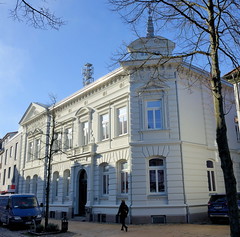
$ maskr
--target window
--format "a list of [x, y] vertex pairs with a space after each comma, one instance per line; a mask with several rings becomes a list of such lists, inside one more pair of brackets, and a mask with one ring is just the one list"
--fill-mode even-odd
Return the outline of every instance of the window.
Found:
[[13, 172], [12, 184], [13, 182], [14, 184], [16, 180], [16, 176], [17, 170], [16, 165], [14, 165]]
[[118, 116], [118, 135], [122, 135], [127, 133], [127, 107], [121, 107], [123, 108], [119, 108], [117, 112]]
[[164, 170], [165, 172], [164, 160], [159, 158], [154, 158], [149, 160], [149, 188], [150, 193], [161, 193], [165, 192], [165, 177]]
[[16, 143], [15, 146], [15, 151], [14, 160], [17, 160], [17, 156], [18, 148], [18, 143]]
[[121, 194], [127, 194], [128, 192], [128, 166], [127, 162], [124, 162], [120, 163], [120, 190]]
[[39, 159], [40, 157], [40, 139], [36, 139], [35, 144], [35, 159]]
[[72, 134], [73, 136], [72, 132], [72, 128], [68, 128], [66, 129], [65, 130], [65, 144], [64, 145], [65, 149], [71, 149], [72, 147]]
[[54, 135], [54, 136], [53, 140], [54, 138], [53, 150], [56, 152], [61, 150], [62, 138], [62, 134], [60, 132], [56, 132]]
[[64, 197], [68, 197], [69, 196], [70, 184], [70, 172], [68, 169], [64, 171], [64, 181], [63, 186], [64, 192], [63, 190]]
[[6, 150], [5, 155], [5, 166], [7, 163], [8, 151], [9, 150]]
[[11, 145], [10, 150], [10, 158], [12, 158], [13, 154], [13, 147]]
[[32, 187], [32, 191], [36, 196], [37, 192], [37, 188], [38, 180], [38, 175], [34, 175], [33, 178]]
[[235, 129], [237, 141], [240, 141], [240, 136], [239, 125], [237, 124], [235, 124]]
[[53, 197], [54, 199], [57, 198], [58, 194], [59, 178], [59, 174], [57, 171], [53, 173]]
[[101, 115], [101, 139], [104, 140], [109, 138], [109, 114], [103, 114], [105, 115]]
[[29, 142], [28, 147], [28, 161], [31, 161], [32, 160], [33, 152], [33, 142]]
[[162, 109], [162, 100], [156, 100], [154, 101], [147, 101], [147, 129], [161, 129], [163, 128]]
[[8, 180], [10, 178], [11, 174], [11, 167], [9, 167], [8, 170]]
[[87, 145], [89, 142], [89, 123], [88, 122], [84, 122], [83, 125], [83, 145]]
[[215, 176], [214, 168], [214, 164], [213, 161], [207, 160], [209, 161], [206, 161], [207, 170], [208, 184], [208, 188], [210, 192], [215, 191], [216, 191]]
[[103, 164], [102, 167], [102, 195], [108, 195], [109, 193], [109, 165], [107, 164]]
[[3, 178], [3, 185], [5, 185], [6, 173], [6, 169], [4, 169]]
[[30, 193], [30, 183], [31, 179], [30, 176], [27, 176], [26, 180], [25, 191], [26, 193]]

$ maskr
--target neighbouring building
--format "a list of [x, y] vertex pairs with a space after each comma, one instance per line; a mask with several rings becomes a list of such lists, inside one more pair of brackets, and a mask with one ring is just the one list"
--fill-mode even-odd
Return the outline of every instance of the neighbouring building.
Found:
[[[84, 83], [84, 87], [75, 93], [51, 106], [47, 106], [37, 103], [31, 103], [20, 122], [22, 140], [19, 170], [19, 192], [36, 193], [40, 202], [45, 202], [45, 198], [47, 168], [46, 157], [52, 152], [50, 207], [50, 217], [60, 218], [65, 215], [69, 217], [84, 216], [90, 221], [115, 222], [118, 206], [123, 198], [128, 205], [130, 210], [128, 218], [130, 223], [150, 223], [191, 222], [207, 218], [207, 202], [211, 193], [224, 193], [224, 183], [215, 138], [215, 123], [212, 96], [206, 82], [209, 75], [206, 71], [183, 62], [179, 59], [172, 59], [164, 60], [161, 56], [171, 56], [175, 47], [174, 42], [159, 36], [154, 36], [153, 28], [149, 24], [147, 37], [138, 38], [128, 46], [130, 57], [121, 63], [119, 68], [91, 83]], [[235, 131], [234, 118], [236, 114], [235, 106], [228, 105], [226, 117], [228, 131], [229, 145], [239, 189], [240, 179], [239, 141]], [[226, 91], [227, 104], [232, 101], [233, 93], [233, 88], [230, 83], [223, 81], [223, 86]]]
[[8, 132], [0, 141], [0, 192], [1, 194], [8, 193], [14, 193], [18, 191], [19, 166], [20, 158], [21, 137], [21, 133], [17, 132]]

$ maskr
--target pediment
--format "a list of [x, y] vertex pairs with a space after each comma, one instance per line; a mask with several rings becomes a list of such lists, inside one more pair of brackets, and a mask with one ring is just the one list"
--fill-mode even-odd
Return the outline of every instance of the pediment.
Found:
[[138, 90], [141, 92], [143, 92], [158, 90], [164, 90], [168, 88], [168, 86], [162, 81], [158, 80], [154, 79], [156, 80], [151, 80], [148, 82]]
[[19, 123], [20, 124], [22, 125], [23, 124], [32, 119], [36, 117], [40, 114], [46, 111], [46, 110], [48, 106], [36, 103], [31, 103], [23, 116]]

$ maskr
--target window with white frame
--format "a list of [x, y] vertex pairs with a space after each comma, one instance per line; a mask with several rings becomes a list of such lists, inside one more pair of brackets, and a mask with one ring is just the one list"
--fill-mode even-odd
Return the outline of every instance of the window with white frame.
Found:
[[35, 159], [39, 159], [40, 157], [40, 147], [41, 143], [40, 139], [36, 139], [35, 142], [35, 157], [34, 155]]
[[154, 158], [149, 160], [149, 190], [151, 194], [160, 194], [165, 192], [165, 170], [164, 159], [160, 158]]
[[215, 192], [216, 190], [215, 176], [214, 165], [213, 161], [209, 160], [207, 160], [206, 163], [207, 170], [208, 186], [209, 192]]
[[105, 163], [106, 164], [101, 165], [102, 171], [102, 195], [108, 195], [109, 193], [109, 165]]
[[18, 143], [15, 144], [15, 149], [14, 160], [17, 160], [18, 147]]
[[53, 174], [53, 197], [55, 200], [58, 196], [59, 181], [59, 174], [56, 170]]
[[54, 136], [53, 140], [54, 138], [53, 145], [53, 150], [56, 152], [60, 151], [62, 147], [62, 133], [60, 132], [56, 132], [54, 135]]
[[120, 162], [120, 193], [123, 194], [127, 194], [128, 192], [128, 163], [124, 161], [125, 162]]
[[11, 146], [10, 149], [10, 158], [12, 158], [13, 154], [13, 146]]
[[4, 164], [6, 165], [7, 164], [8, 154], [8, 149], [6, 149], [5, 154], [5, 160]]
[[30, 161], [32, 160], [33, 154], [33, 142], [32, 141], [28, 143], [28, 155], [27, 158], [28, 156], [27, 160]]
[[87, 145], [89, 142], [89, 122], [87, 121], [85, 122], [83, 122], [83, 145]]
[[72, 128], [66, 128], [65, 131], [65, 141], [64, 145], [65, 149], [71, 149], [72, 147], [72, 139], [73, 135]]
[[70, 184], [70, 170], [68, 169], [64, 171], [63, 187], [63, 191], [64, 197], [65, 198], [69, 196]]
[[107, 113], [108, 114], [104, 114], [100, 116], [101, 124], [101, 140], [105, 140], [109, 138], [109, 114]]
[[31, 180], [30, 176], [28, 176], [26, 177], [25, 186], [25, 191], [26, 193], [30, 193], [30, 184]]
[[122, 135], [127, 133], [127, 107], [123, 107], [118, 109], [117, 108], [118, 122], [118, 135]]
[[33, 177], [32, 184], [32, 194], [33, 192], [36, 196], [37, 192], [38, 180], [38, 175], [34, 175]]
[[155, 100], [151, 101], [146, 101], [146, 105], [147, 119], [147, 129], [162, 129], [163, 127], [163, 115], [162, 104], [162, 100]]

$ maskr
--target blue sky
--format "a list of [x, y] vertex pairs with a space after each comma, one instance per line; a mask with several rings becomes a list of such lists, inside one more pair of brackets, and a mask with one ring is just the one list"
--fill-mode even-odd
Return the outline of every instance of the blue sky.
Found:
[[82, 87], [82, 76], [81, 71], [83, 66], [88, 62], [92, 63], [94, 67], [94, 78], [95, 80], [109, 72], [109, 65], [112, 63], [111, 58], [122, 45], [124, 40], [127, 44], [136, 37], [127, 25], [123, 23], [118, 14], [109, 10], [107, 4], [103, 1], [90, 0], [86, 1], [62, 0], [51, 1], [50, 8], [54, 11], [57, 16], [61, 16], [66, 23], [58, 31], [49, 29], [47, 30], [37, 30], [29, 26], [24, 22], [13, 21], [9, 16], [9, 9], [14, 6], [15, 0], [10, 1], [0, 5], [0, 80], [1, 84], [0, 89], [0, 99], [1, 103], [0, 118], [0, 138], [4, 136], [7, 132], [16, 131], [19, 127], [18, 123], [31, 102], [50, 103], [49, 94], [54, 94], [58, 101], [70, 95], [78, 90]]
[[[0, 138], [4, 136], [7, 132], [17, 131], [19, 127], [19, 122], [31, 102], [37, 102], [49, 105], [50, 101], [49, 94], [54, 94], [59, 101], [82, 88], [82, 67], [88, 62], [93, 64], [94, 68], [94, 79], [96, 80], [110, 71], [109, 67], [113, 62], [111, 58], [127, 44], [136, 39], [137, 35], [131, 30], [129, 25], [126, 25], [117, 13], [109, 10], [106, 0], [89, 0], [85, 1], [75, 0], [61, 0], [49, 1], [49, 8], [53, 10], [57, 16], [61, 16], [66, 23], [58, 31], [50, 29], [46, 30], [38, 30], [29, 26], [24, 22], [15, 21], [9, 17], [9, 9], [13, 8], [16, 0], [6, 0], [0, 6], [0, 95], [1, 106], [0, 115]], [[158, 35], [168, 38], [179, 44], [178, 39], [172, 37], [175, 29], [162, 30]], [[140, 36], [146, 36], [146, 22], [143, 21], [138, 27], [138, 32]]]

